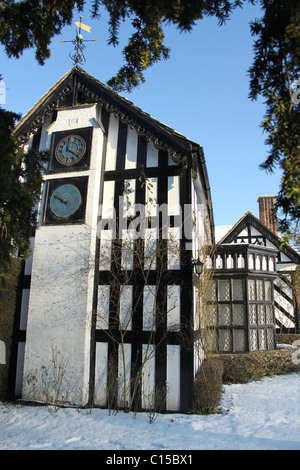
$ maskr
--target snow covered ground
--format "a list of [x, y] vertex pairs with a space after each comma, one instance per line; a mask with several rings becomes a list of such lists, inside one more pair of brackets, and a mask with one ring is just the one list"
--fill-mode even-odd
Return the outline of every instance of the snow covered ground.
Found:
[[[206, 416], [177, 414], [159, 415], [155, 422], [151, 424], [145, 412], [134, 415], [121, 412], [114, 416], [109, 416], [107, 410], [94, 409], [90, 411], [67, 408], [59, 409], [56, 413], [48, 411], [47, 407], [34, 407], [0, 403], [0, 450], [22, 449], [27, 450], [102, 450], [111, 451], [111, 458], [118, 458], [118, 451], [143, 450], [153, 451], [153, 463], [157, 463], [159, 453], [168, 450], [182, 451], [181, 455], [188, 456], [190, 450], [300, 450], [300, 374], [295, 373], [290, 375], [277, 376], [246, 384], [225, 385], [219, 414]], [[139, 466], [140, 461], [131, 461], [134, 467]], [[192, 463], [186, 457], [186, 463]]]

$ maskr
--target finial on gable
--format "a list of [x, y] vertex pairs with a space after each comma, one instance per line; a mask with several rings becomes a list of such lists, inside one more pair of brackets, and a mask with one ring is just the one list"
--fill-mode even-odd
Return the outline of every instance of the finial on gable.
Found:
[[86, 25], [82, 23], [82, 16], [80, 16], [80, 21], [75, 23], [76, 36], [74, 40], [70, 41], [61, 40], [60, 43], [65, 42], [71, 42], [74, 46], [74, 50], [70, 52], [69, 56], [72, 60], [75, 66], [79, 64], [83, 65], [86, 61], [84, 54], [86, 47], [84, 42], [98, 42], [97, 39], [89, 40], [83, 40], [82, 29], [90, 33], [91, 33], [91, 27]]

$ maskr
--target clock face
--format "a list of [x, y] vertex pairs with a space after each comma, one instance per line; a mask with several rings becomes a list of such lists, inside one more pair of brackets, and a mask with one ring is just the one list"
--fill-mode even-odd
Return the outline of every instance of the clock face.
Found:
[[72, 215], [78, 210], [81, 205], [82, 201], [81, 194], [78, 188], [73, 184], [64, 184], [54, 189], [50, 197], [50, 209], [53, 214], [57, 217], [62, 218], [66, 218]]
[[80, 161], [85, 154], [86, 150], [86, 143], [82, 136], [72, 134], [65, 137], [59, 141], [55, 149], [55, 157], [57, 161], [63, 165], [67, 166], [71, 166]]

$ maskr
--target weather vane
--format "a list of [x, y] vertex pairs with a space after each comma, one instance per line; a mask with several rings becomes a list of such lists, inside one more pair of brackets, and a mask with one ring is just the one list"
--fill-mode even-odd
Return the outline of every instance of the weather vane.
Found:
[[80, 22], [75, 22], [76, 37], [75, 39], [71, 41], [67, 41], [61, 40], [60, 43], [65, 42], [70, 42], [75, 46], [73, 51], [71, 51], [69, 55], [72, 60], [74, 65], [81, 64], [85, 64], [86, 60], [84, 56], [84, 51], [87, 47], [82, 43], [87, 42], [97, 42], [97, 39], [89, 40], [84, 40], [80, 30], [84, 30], [90, 33], [91, 31], [91, 27], [86, 25], [81, 22], [82, 18], [82, 16], [80, 16]]

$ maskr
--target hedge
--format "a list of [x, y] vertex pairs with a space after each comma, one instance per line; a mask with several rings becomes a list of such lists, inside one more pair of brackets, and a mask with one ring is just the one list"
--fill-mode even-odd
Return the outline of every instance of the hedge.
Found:
[[247, 383], [248, 382], [262, 379], [263, 377], [293, 373], [300, 373], [300, 364], [293, 363], [292, 356], [296, 349], [288, 347], [288, 348], [240, 354], [233, 354], [213, 355], [205, 359], [196, 375], [194, 385], [194, 394], [195, 412], [201, 414], [210, 414], [216, 412], [221, 401], [222, 395], [223, 384]]

